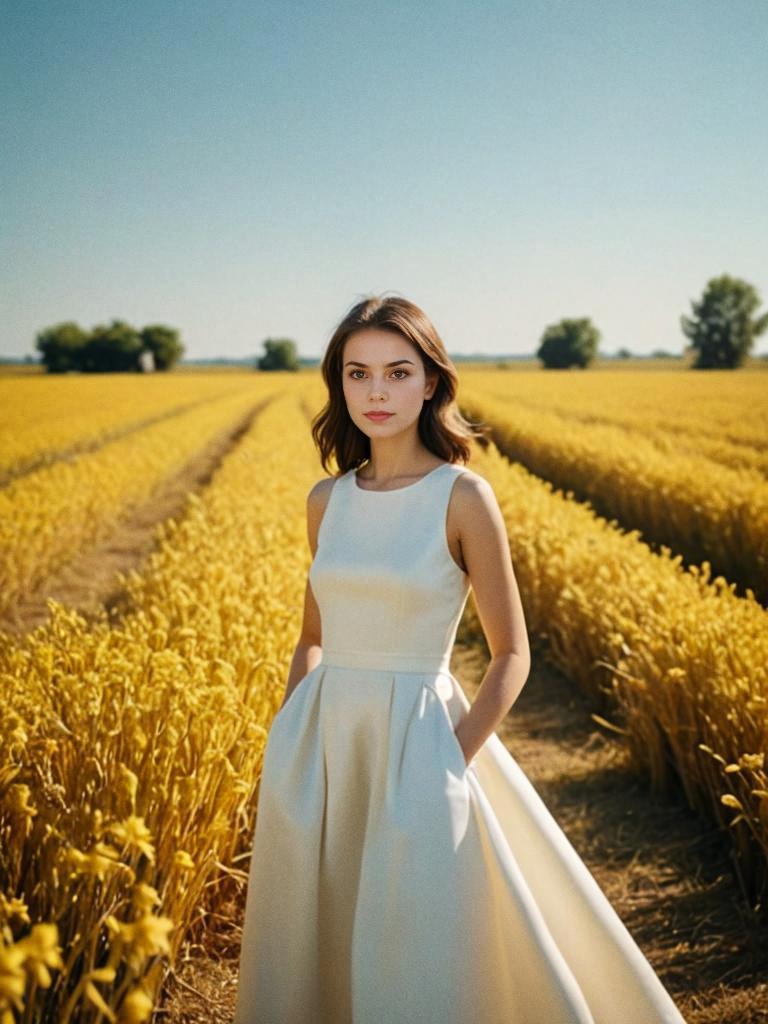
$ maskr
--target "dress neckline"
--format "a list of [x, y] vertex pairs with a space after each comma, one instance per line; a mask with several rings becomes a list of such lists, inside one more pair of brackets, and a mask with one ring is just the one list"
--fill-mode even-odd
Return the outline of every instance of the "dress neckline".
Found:
[[417, 480], [410, 484], [397, 488], [385, 490], [373, 490], [360, 487], [357, 478], [357, 469], [353, 467], [350, 471], [353, 488], [358, 492], [366, 494], [374, 494], [378, 495], [395, 494], [416, 487], [433, 475], [447, 466], [454, 465], [450, 462], [443, 462]]

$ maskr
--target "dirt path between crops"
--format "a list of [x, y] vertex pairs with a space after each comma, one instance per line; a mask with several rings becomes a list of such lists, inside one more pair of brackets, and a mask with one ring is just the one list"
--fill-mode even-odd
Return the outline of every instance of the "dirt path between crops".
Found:
[[[533, 670], [517, 702], [498, 733], [546, 803], [675, 1000], [688, 1024], [765, 1024], [768, 1020], [768, 927], [751, 922], [730, 867], [727, 839], [677, 800], [652, 797], [627, 771], [618, 741], [590, 718], [588, 701], [539, 653], [533, 652]], [[244, 896], [242, 891], [236, 904], [221, 908], [222, 925], [213, 940], [215, 955], [206, 957], [192, 950], [168, 983], [169, 997], [157, 1019], [177, 1024], [232, 1024]], [[451, 668], [472, 701], [485, 669], [486, 657], [478, 648], [456, 644]]]
[[0, 631], [19, 636], [46, 622], [49, 614], [46, 601], [50, 598], [78, 611], [89, 621], [99, 616], [106, 607], [111, 621], [115, 621], [128, 610], [124, 603], [124, 586], [118, 574], [139, 568], [157, 544], [157, 527], [167, 520], [182, 515], [190, 493], [198, 492], [207, 486], [219, 465], [247, 431], [264, 407], [275, 396], [269, 396], [253, 407], [228, 428], [213, 438], [176, 474], [162, 482], [151, 499], [133, 509], [114, 532], [64, 566], [0, 618]]

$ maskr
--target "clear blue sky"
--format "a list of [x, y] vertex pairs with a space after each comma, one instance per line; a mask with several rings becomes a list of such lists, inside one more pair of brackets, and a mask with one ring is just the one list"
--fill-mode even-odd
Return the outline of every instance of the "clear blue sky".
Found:
[[[603, 334], [601, 350], [683, 348], [679, 319], [712, 276], [729, 272], [753, 282], [768, 303], [768, 0], [617, 0], [578, 3], [525, 0], [423, 0], [419, 3], [114, 0], [9, 0], [0, 13], [0, 204], [0, 355], [32, 353], [37, 330], [71, 318], [86, 328], [120, 317], [139, 327], [158, 322], [178, 327], [189, 357], [260, 354], [265, 336], [293, 336], [304, 356], [320, 355], [340, 316], [364, 293], [394, 290], [424, 307], [452, 352], [533, 352], [545, 327], [565, 316], [590, 316]], [[768, 351], [766, 334], [755, 351]]]

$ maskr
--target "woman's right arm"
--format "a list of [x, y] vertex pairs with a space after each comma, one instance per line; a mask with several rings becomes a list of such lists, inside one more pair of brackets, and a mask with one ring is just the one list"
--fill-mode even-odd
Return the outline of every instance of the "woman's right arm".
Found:
[[[303, 619], [299, 639], [291, 661], [281, 708], [285, 705], [296, 685], [320, 662], [322, 655], [322, 644], [320, 614], [308, 577], [304, 597]], [[308, 541], [313, 560], [316, 552], [318, 531], [335, 478], [329, 477], [315, 483], [308, 495], [306, 505], [307, 529]]]

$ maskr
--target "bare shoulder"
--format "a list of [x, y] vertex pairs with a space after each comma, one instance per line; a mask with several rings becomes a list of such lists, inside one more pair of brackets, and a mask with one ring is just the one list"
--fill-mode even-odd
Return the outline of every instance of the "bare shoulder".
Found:
[[464, 510], [470, 514], [483, 509], [488, 510], [499, 507], [494, 490], [488, 480], [469, 468], [462, 467], [462, 471], [454, 485], [453, 492], [458, 510]]
[[307, 500], [309, 504], [319, 504], [322, 506], [326, 503], [331, 490], [337, 479], [335, 476], [327, 476], [317, 481], [310, 489]]
[[327, 505], [331, 491], [338, 477], [328, 476], [317, 481], [311, 488], [307, 496], [307, 511], [310, 518], [321, 518]]
[[499, 546], [507, 533], [503, 515], [495, 492], [488, 480], [472, 470], [464, 467], [455, 483], [451, 497], [449, 518], [451, 526], [450, 532], [454, 532], [463, 551], [470, 543]]

